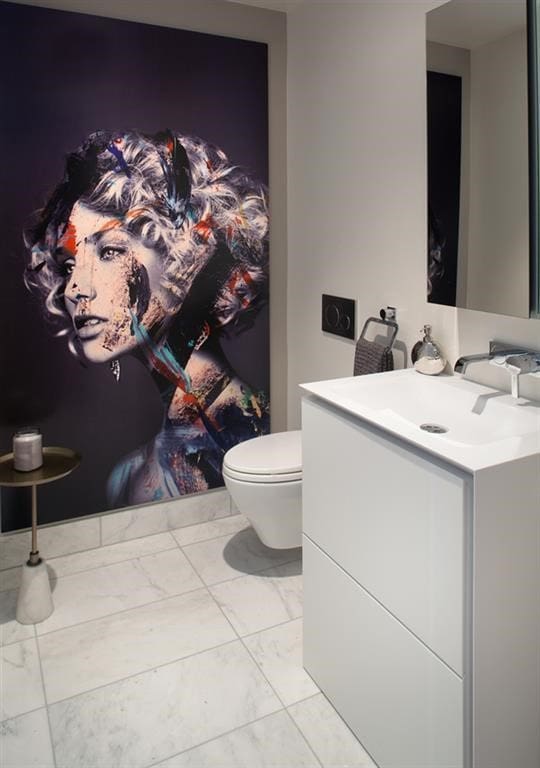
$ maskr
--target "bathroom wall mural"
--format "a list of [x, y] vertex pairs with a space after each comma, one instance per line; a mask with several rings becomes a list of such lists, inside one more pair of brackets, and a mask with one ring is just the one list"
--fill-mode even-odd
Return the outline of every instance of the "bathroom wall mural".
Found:
[[[14, 429], [30, 424], [41, 427], [45, 445], [65, 445], [82, 453], [82, 465], [73, 477], [40, 489], [40, 523], [76, 517], [116, 508], [164, 500], [222, 486], [221, 465], [224, 452], [236, 443], [269, 431], [267, 48], [265, 44], [72, 13], [0, 3], [2, 69], [0, 138], [3, 150], [3, 277], [1, 287], [0, 447], [9, 450]], [[2, 491], [2, 531], [28, 526], [28, 502], [23, 493]]]

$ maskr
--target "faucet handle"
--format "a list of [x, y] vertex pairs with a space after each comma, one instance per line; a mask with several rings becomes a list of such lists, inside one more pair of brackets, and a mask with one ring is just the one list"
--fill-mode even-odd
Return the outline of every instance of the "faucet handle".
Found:
[[512, 355], [507, 358], [507, 366], [517, 367], [522, 374], [534, 373], [540, 371], [540, 353], [526, 352], [519, 355]]
[[489, 362], [494, 365], [509, 368], [512, 366], [518, 368], [521, 373], [531, 373], [540, 370], [540, 353], [527, 350], [509, 350], [505, 354], [503, 351], [493, 355]]
[[507, 356], [503, 354], [498, 354], [491, 358], [489, 361], [490, 364], [498, 366], [504, 366], [507, 364], [507, 360], [508, 360]]
[[511, 393], [513, 398], [517, 399], [519, 396], [519, 377], [523, 374], [536, 374], [540, 373], [540, 353], [525, 350], [521, 351], [510, 351], [506, 354], [499, 354], [494, 356], [490, 361], [491, 364], [503, 367], [511, 374]]

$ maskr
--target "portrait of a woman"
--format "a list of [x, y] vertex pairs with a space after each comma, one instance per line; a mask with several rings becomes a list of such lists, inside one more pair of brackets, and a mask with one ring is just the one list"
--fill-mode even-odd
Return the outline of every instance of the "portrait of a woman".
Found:
[[237, 376], [222, 350], [221, 335], [248, 327], [267, 298], [268, 262], [268, 214], [266, 189], [240, 168], [231, 164], [223, 151], [199, 139], [164, 130], [152, 135], [131, 131], [93, 133], [67, 158], [64, 176], [24, 235], [29, 257], [25, 280], [28, 288], [42, 296], [45, 313], [57, 322], [57, 333], [64, 336], [72, 353], [86, 365], [108, 364], [112, 382], [122, 376], [122, 358], [134, 354], [147, 367], [160, 393], [163, 410], [161, 429], [147, 444], [137, 446], [111, 470], [106, 491], [111, 508], [146, 503], [222, 486], [221, 469], [224, 452], [237, 443], [269, 431], [268, 393], [255, 391]]

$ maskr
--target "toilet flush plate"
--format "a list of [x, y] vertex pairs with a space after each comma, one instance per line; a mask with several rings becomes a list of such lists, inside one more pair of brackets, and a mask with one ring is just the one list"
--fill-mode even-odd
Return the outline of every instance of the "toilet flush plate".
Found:
[[345, 338], [355, 339], [355, 300], [323, 294], [322, 297], [322, 330]]

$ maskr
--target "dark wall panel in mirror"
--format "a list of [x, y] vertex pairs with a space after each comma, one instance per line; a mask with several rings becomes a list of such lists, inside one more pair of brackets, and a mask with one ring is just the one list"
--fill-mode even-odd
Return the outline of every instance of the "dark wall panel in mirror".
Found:
[[539, 100], [540, 84], [540, 0], [528, 0], [528, 32], [529, 96], [530, 148], [531, 161], [530, 166], [531, 224], [530, 228], [531, 240], [530, 269], [531, 276], [530, 291], [531, 317], [540, 318], [540, 129]]
[[436, 303], [454, 306], [456, 302], [457, 262], [459, 225], [461, 144], [461, 104], [462, 96], [461, 77], [427, 71], [428, 163], [428, 301]]
[[[446, 247], [441, 250], [443, 274], [436, 292], [433, 286], [428, 301], [520, 317], [529, 317], [529, 141], [527, 77], [527, 27], [526, 0], [481, 3], [453, 0], [427, 14], [427, 64], [430, 71], [461, 78], [461, 154], [459, 164], [459, 230], [457, 236], [457, 254], [449, 247], [456, 236], [447, 236]], [[449, 161], [449, 175], [436, 181], [442, 187], [455, 185], [455, 171]], [[433, 170], [430, 166], [429, 177], [431, 202]], [[444, 116], [439, 115], [439, 124], [445, 126]], [[436, 123], [431, 105], [430, 121]], [[441, 109], [449, 106], [443, 99]], [[430, 143], [439, 139], [430, 135]], [[434, 262], [431, 252], [428, 264]]]

